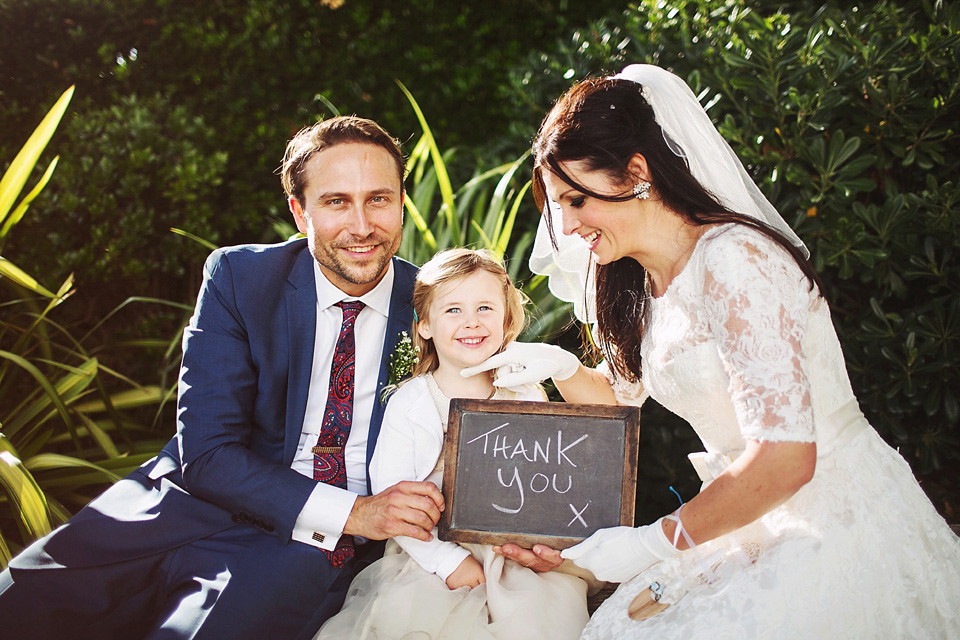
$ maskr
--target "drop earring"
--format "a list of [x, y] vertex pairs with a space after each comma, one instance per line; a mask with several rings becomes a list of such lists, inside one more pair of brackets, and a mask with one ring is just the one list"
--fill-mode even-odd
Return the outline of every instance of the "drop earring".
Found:
[[639, 180], [633, 188], [633, 194], [637, 199], [644, 200], [648, 199], [651, 186], [651, 182], [644, 180]]

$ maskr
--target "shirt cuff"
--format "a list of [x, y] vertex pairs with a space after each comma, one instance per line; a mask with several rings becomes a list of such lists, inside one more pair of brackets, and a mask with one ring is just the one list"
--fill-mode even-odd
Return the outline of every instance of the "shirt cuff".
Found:
[[335, 549], [358, 495], [347, 490], [318, 482], [297, 518], [292, 534], [292, 539], [328, 551]]
[[471, 555], [467, 549], [456, 545], [445, 557], [441, 559], [435, 572], [439, 577], [445, 581], [460, 565], [464, 560]]

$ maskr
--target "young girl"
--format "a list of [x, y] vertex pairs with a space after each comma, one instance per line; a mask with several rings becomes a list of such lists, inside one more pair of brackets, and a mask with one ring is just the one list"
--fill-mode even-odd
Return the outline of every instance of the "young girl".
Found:
[[[494, 553], [489, 545], [462, 544], [440, 541], [434, 528], [434, 539], [428, 542], [401, 536], [388, 541], [385, 557], [362, 571], [354, 580], [342, 611], [323, 626], [316, 640], [353, 638], [494, 639], [577, 639], [588, 619], [586, 604], [587, 581], [564, 570], [585, 573], [568, 563], [553, 572], [538, 573]], [[442, 478], [442, 448], [450, 397], [489, 398], [541, 401], [546, 399], [539, 386], [529, 386], [519, 392], [495, 388], [490, 371], [464, 379], [460, 370], [483, 362], [516, 338], [524, 326], [524, 295], [513, 286], [501, 261], [489, 251], [453, 249], [441, 252], [421, 268], [416, 280], [413, 299], [415, 312], [414, 342], [420, 354], [411, 379], [400, 386], [388, 402], [370, 472], [374, 493], [403, 480], [428, 480], [440, 486]]]

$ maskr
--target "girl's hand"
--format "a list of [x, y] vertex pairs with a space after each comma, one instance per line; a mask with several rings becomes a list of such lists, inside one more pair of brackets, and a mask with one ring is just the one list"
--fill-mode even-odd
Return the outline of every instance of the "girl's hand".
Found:
[[485, 578], [482, 565], [472, 556], [467, 556], [460, 564], [446, 579], [447, 586], [452, 590], [465, 586], [472, 588], [477, 586], [485, 582]]

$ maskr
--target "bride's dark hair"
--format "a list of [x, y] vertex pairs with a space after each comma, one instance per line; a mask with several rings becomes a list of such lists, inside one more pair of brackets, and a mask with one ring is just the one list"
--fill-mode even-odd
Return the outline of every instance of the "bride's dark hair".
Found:
[[[624, 202], [634, 197], [630, 188], [635, 181], [628, 171], [628, 163], [635, 154], [641, 153], [646, 159], [655, 193], [666, 207], [678, 213], [690, 224], [736, 223], [754, 228], [774, 240], [792, 255], [812, 285], [822, 289], [817, 275], [809, 261], [799, 248], [774, 229], [754, 218], [729, 210], [701, 185], [691, 173], [685, 159], [672, 151], [650, 105], [642, 96], [641, 85], [629, 80], [607, 77], [588, 79], [579, 83], [562, 95], [545, 118], [534, 141], [533, 193], [538, 207], [542, 210], [546, 197], [542, 172], [549, 171], [570, 186], [591, 197], [610, 202]], [[646, 316], [645, 269], [634, 259], [625, 257], [596, 267], [596, 303], [599, 334], [597, 343], [614, 374], [632, 381], [638, 380], [641, 367], [640, 349]], [[602, 171], [619, 184], [629, 185], [623, 194], [613, 195], [596, 193], [573, 179], [563, 170], [562, 162], [583, 161], [589, 171]], [[545, 216], [553, 215], [548, 207]], [[592, 346], [584, 339], [584, 347]]]

